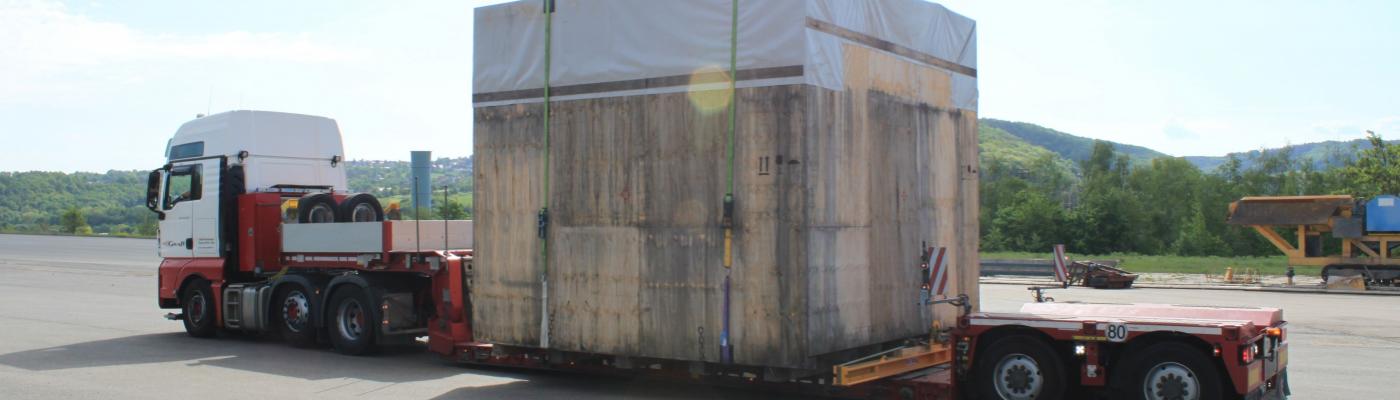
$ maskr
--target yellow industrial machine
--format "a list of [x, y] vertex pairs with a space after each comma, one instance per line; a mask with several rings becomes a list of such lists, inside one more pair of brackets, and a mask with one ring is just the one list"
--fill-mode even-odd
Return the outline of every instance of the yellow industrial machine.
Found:
[[[1345, 195], [1319, 196], [1246, 197], [1230, 204], [1228, 223], [1253, 228], [1288, 257], [1288, 265], [1321, 267], [1324, 280], [1329, 276], [1363, 276], [1372, 284], [1392, 285], [1400, 278], [1400, 257], [1396, 257], [1394, 249], [1400, 245], [1400, 197], [1384, 195], [1364, 201]], [[1337, 239], [1341, 245], [1325, 249], [1325, 234]], [[1293, 235], [1291, 241], [1286, 235]]]

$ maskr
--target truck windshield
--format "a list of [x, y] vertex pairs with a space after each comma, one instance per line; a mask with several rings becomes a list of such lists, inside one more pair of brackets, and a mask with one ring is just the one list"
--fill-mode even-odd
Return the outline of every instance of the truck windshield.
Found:
[[200, 157], [203, 156], [204, 150], [204, 142], [200, 141], [173, 146], [169, 150], [168, 159], [171, 160]]
[[201, 188], [200, 181], [200, 165], [187, 165], [173, 168], [167, 181], [165, 195], [166, 202], [164, 209], [169, 210], [176, 204], [184, 201], [193, 200], [199, 200]]

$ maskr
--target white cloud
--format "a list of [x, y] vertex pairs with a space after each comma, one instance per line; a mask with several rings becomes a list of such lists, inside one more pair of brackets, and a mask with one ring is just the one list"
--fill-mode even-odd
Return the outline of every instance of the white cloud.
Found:
[[1189, 128], [1179, 120], [1175, 119], [1169, 121], [1163, 126], [1162, 131], [1167, 140], [1195, 140], [1200, 138], [1200, 135], [1193, 130]]
[[0, 101], [49, 96], [80, 89], [94, 81], [110, 83], [139, 82], [149, 73], [146, 68], [129, 66], [157, 62], [170, 63], [184, 61], [235, 60], [307, 63], [322, 63], [352, 60], [358, 58], [355, 52], [319, 43], [306, 34], [262, 33], [236, 31], [202, 35], [178, 35], [144, 32], [119, 23], [98, 21], [71, 12], [63, 4], [46, 0], [0, 0], [0, 71]]
[[1400, 137], [1400, 116], [1389, 116], [1367, 121], [1343, 120], [1318, 122], [1312, 126], [1314, 132], [1323, 135], [1325, 139], [1342, 140], [1353, 139], [1360, 136], [1364, 136], [1366, 131], [1372, 131], [1384, 137]]

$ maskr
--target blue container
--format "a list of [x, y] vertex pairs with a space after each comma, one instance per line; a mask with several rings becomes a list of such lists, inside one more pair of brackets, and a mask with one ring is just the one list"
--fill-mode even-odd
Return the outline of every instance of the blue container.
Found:
[[432, 210], [432, 196], [433, 192], [431, 184], [431, 176], [432, 164], [431, 151], [411, 151], [411, 178], [416, 184], [411, 194], [413, 203], [413, 207], [425, 210]]
[[1367, 232], [1400, 232], [1400, 197], [1392, 195], [1379, 195], [1367, 201], [1365, 213]]

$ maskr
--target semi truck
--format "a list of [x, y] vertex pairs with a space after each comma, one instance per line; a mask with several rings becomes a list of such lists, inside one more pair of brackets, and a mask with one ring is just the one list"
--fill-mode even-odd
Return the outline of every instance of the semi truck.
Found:
[[[924, 286], [922, 305], [951, 304], [960, 306], [955, 326], [930, 325], [926, 333], [887, 344], [871, 354], [830, 363], [827, 369], [796, 375], [754, 365], [688, 362], [496, 344], [478, 340], [473, 334], [473, 224], [465, 220], [386, 220], [378, 198], [348, 191], [340, 130], [334, 119], [269, 111], [233, 111], [197, 118], [180, 126], [166, 147], [167, 164], [149, 173], [146, 205], [159, 216], [158, 304], [193, 337], [212, 338], [225, 331], [276, 335], [295, 347], [329, 346], [343, 355], [367, 355], [383, 344], [425, 342], [427, 350], [462, 363], [646, 376], [757, 387], [827, 396], [910, 399], [1056, 399], [1101, 396], [1128, 399], [1283, 398], [1287, 393], [1288, 328], [1280, 309], [1139, 304], [1027, 303], [1017, 313], [979, 312], [964, 294], [942, 293], [928, 281], [897, 283]], [[935, 281], [944, 257], [932, 247], [909, 261]]]

